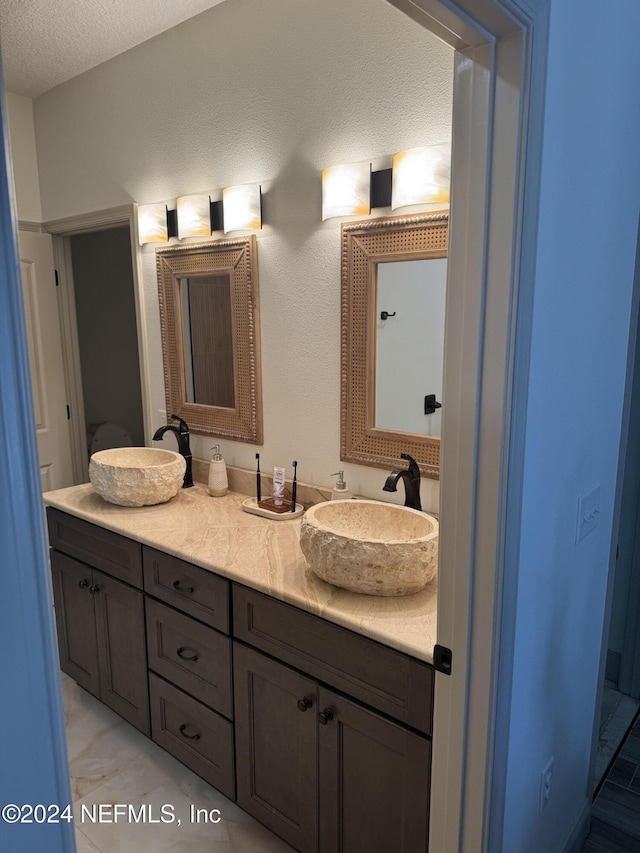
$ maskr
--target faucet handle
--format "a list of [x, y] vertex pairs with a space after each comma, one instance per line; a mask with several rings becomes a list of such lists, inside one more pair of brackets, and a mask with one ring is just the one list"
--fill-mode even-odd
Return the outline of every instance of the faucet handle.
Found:
[[182, 419], [178, 416], [174, 414], [170, 415], [171, 419], [178, 420], [180, 427], [180, 432], [185, 435], [189, 435], [189, 427], [187, 423]]
[[419, 467], [416, 461], [410, 454], [406, 453], [401, 453], [400, 456], [403, 459], [409, 461], [409, 467], [408, 469], [412, 476], [420, 476]]

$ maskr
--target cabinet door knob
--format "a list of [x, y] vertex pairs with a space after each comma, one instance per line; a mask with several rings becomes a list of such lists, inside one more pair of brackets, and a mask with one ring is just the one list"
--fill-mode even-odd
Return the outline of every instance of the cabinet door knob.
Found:
[[[185, 647], [181, 647], [176, 650], [176, 654], [181, 658], [186, 661], [197, 661], [199, 657], [195, 650]], [[185, 654], [185, 652], [192, 652], [192, 654], [190, 655]]]
[[194, 740], [199, 740], [201, 736], [198, 732], [192, 735], [186, 733], [187, 724], [182, 724], [179, 728], [180, 733], [184, 738]]
[[297, 705], [298, 709], [302, 712], [306, 712], [308, 708], [312, 707], [312, 699], [306, 695], [305, 697], [297, 701]]
[[95, 584], [89, 588], [90, 594], [94, 595], [99, 592], [101, 588], [99, 584]]
[[333, 720], [333, 713], [330, 708], [326, 708], [321, 712], [319, 713], [318, 718], [320, 725], [327, 725], [329, 721]]
[[176, 591], [187, 594], [194, 593], [194, 587], [188, 587], [182, 586], [180, 580], [176, 580], [173, 582], [173, 586]]
[[83, 589], [89, 587], [90, 583], [88, 579], [85, 578], [78, 583], [79, 588]]

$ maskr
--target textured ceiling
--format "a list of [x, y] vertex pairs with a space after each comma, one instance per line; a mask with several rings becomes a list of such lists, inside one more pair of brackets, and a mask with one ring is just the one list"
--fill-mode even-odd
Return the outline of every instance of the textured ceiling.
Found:
[[79, 0], [0, 0], [0, 36], [6, 89], [11, 92], [33, 98], [61, 83], [139, 44], [221, 2], [222, 0]]

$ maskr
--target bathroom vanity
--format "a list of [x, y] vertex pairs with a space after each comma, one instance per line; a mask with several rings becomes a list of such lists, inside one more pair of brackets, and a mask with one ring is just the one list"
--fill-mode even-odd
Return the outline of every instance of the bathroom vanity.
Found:
[[242, 494], [212, 500], [201, 486], [182, 491], [167, 504], [130, 510], [105, 503], [88, 484], [46, 494], [47, 511], [61, 668], [81, 685], [300, 851], [394, 850], [400, 853], [423, 853], [427, 850], [433, 691], [432, 649], [435, 641], [436, 599], [434, 583], [418, 594], [400, 598], [369, 597], [333, 587], [316, 578], [307, 568], [298, 546], [299, 521], [276, 522], [241, 513]]

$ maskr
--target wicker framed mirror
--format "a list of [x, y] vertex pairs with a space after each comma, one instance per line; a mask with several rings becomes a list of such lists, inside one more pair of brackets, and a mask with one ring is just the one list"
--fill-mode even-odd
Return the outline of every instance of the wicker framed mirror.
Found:
[[156, 255], [167, 415], [177, 415], [187, 422], [192, 432], [256, 444], [262, 444], [262, 401], [257, 256], [255, 236], [243, 238], [165, 247], [156, 250]]
[[[436, 422], [439, 418], [444, 342], [444, 308], [448, 235], [448, 211], [344, 223], [342, 227], [341, 264], [341, 460], [383, 468], [405, 467], [400, 458], [402, 451], [416, 458], [423, 476], [439, 479], [440, 457], [440, 437]], [[396, 336], [390, 348], [384, 341], [391, 339], [391, 329]], [[431, 349], [424, 349], [425, 340]], [[416, 261], [427, 262], [420, 267]]]

